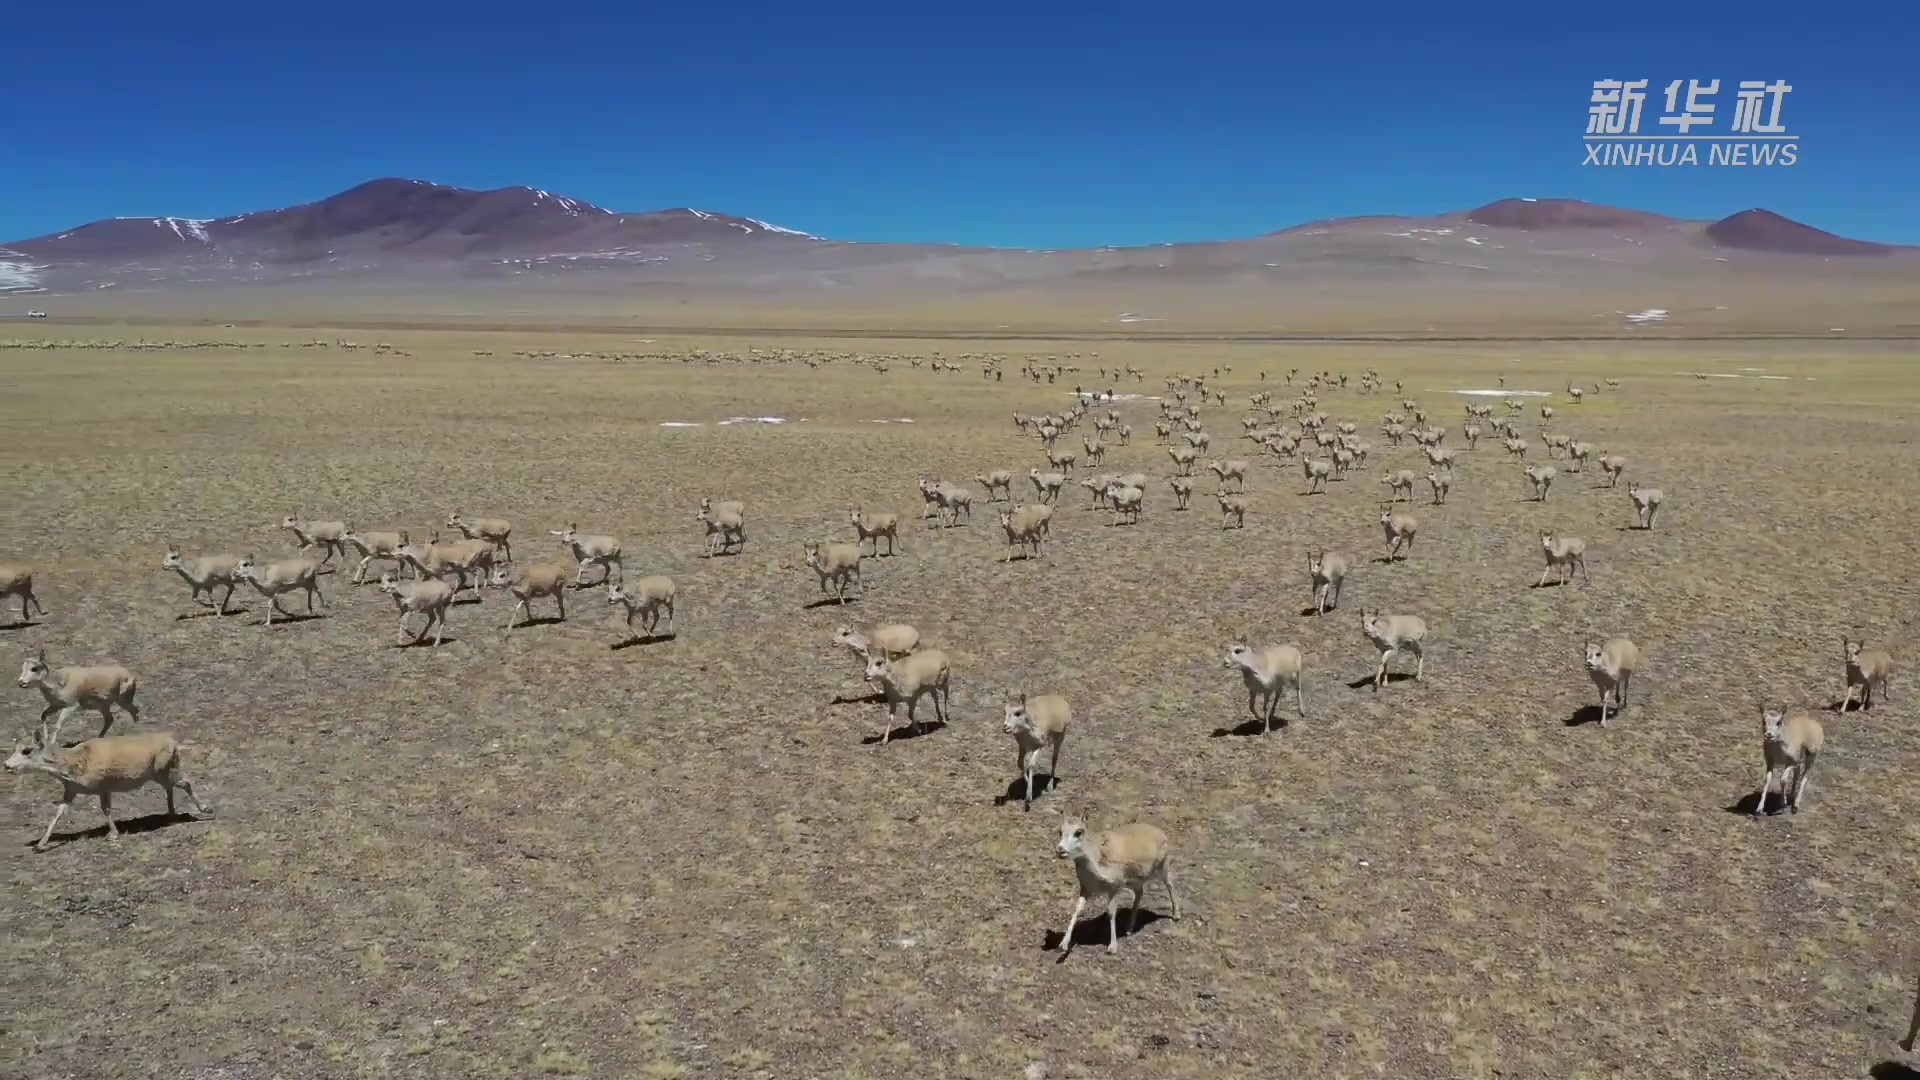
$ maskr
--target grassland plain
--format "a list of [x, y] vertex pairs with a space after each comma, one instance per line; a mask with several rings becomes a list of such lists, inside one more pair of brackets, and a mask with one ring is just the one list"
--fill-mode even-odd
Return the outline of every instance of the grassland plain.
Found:
[[[45, 855], [30, 851], [58, 792], [43, 776], [3, 784], [5, 1075], [51, 1077], [1010, 1077], [1041, 1061], [1054, 1077], [1854, 1077], [1898, 1056], [1920, 951], [1920, 765], [1911, 706], [1920, 384], [1911, 344], [1680, 343], [1420, 345], [974, 344], [1010, 356], [1004, 383], [917, 368], [518, 358], [512, 350], [743, 348], [770, 342], [438, 331], [382, 333], [411, 359], [277, 347], [327, 333], [241, 329], [269, 348], [212, 352], [3, 351], [0, 468], [10, 478], [0, 555], [34, 561], [49, 615], [0, 636], [19, 655], [44, 645], [55, 664], [111, 658], [139, 671], [147, 723], [180, 735], [212, 820], [163, 821], [156, 790], [119, 801], [130, 835], [110, 846], [82, 804]], [[1284, 390], [1286, 369], [1381, 370], [1387, 393], [1324, 392], [1322, 409], [1373, 434], [1397, 379], [1457, 435], [1463, 387], [1554, 391], [1558, 429], [1630, 458], [1627, 474], [1668, 492], [1658, 530], [1633, 532], [1627, 494], [1563, 470], [1549, 503], [1535, 504], [1495, 440], [1463, 453], [1449, 503], [1425, 507], [1413, 557], [1382, 565], [1379, 471], [1423, 464], [1410, 443], [1310, 497], [1297, 468], [1257, 467], [1245, 530], [1224, 530], [1209, 497], [1174, 513], [1149, 399], [1119, 405], [1137, 435], [1104, 466], [1154, 474], [1141, 524], [1114, 527], [1073, 488], [1042, 559], [1008, 563], [989, 507], [958, 529], [903, 528], [904, 553], [868, 562], [864, 599], [822, 608], [801, 540], [851, 537], [847, 507], [919, 514], [915, 480], [1043, 464], [1009, 414], [1068, 406], [1073, 375], [1040, 387], [1016, 378], [1021, 358], [1073, 350], [1081, 367], [1136, 363], [1152, 396], [1166, 374], [1220, 371], [1231, 405], [1205, 411], [1217, 455], [1234, 454], [1247, 393]], [[329, 575], [326, 617], [263, 628], [264, 600], [248, 594], [243, 615], [193, 618], [184, 583], [158, 567], [163, 550], [287, 553], [287, 512], [423, 534], [454, 511], [512, 518], [521, 561], [560, 553], [545, 532], [570, 522], [624, 539], [627, 574], [668, 573], [680, 584], [679, 638], [630, 648], [598, 589], [572, 594], [567, 621], [502, 633], [510, 600], [458, 605], [444, 647], [394, 648], [391, 602]], [[1072, 902], [1072, 871], [1051, 855], [1061, 808], [1085, 808], [1098, 828], [1145, 816], [1172, 835], [1188, 917], [1152, 920], [1115, 955], [1047, 953]], [[1838, 699], [1843, 632], [1892, 646], [1900, 666], [1886, 706], [1835, 716], [1802, 815], [1747, 819], [1761, 767], [1756, 697], [1818, 707]], [[954, 659], [952, 725], [875, 748], [885, 708], [869, 700], [836, 625], [907, 620]], [[1014, 689], [1064, 692], [1077, 709], [1058, 789], [1022, 814], [999, 706]], [[1220, 657], [1238, 635], [1305, 650], [1309, 717], [1267, 737], [1243, 737], [1244, 691]], [[1365, 689], [1376, 656], [1356, 625], [1362, 605], [1424, 615], [1431, 629], [1426, 681]], [[1631, 634], [1648, 657], [1629, 706], [1609, 730], [1592, 724], [1583, 640]], [[1540, 527], [1587, 538], [1592, 585], [1537, 589]], [[749, 502], [745, 554], [699, 559], [701, 495]], [[1337, 613], [1305, 616], [1307, 547], [1343, 550], [1356, 564]], [[952, 355], [953, 343], [873, 340], [820, 346]], [[1572, 406], [1560, 391], [1606, 377], [1623, 385]], [[16, 730], [36, 717], [38, 695], [10, 690]]]

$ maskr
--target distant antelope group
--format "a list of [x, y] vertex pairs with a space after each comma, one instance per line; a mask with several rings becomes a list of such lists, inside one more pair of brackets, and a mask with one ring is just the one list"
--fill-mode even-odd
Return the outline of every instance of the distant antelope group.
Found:
[[[319, 580], [336, 557], [359, 586], [376, 560], [392, 564], [377, 577], [377, 590], [395, 604], [397, 644], [443, 643], [449, 610], [462, 593], [499, 588], [516, 600], [502, 630], [524, 626], [536, 601], [551, 601], [563, 621], [568, 590], [604, 587], [607, 605], [623, 608], [629, 637], [675, 636], [676, 583], [659, 574], [628, 581], [619, 537], [585, 532], [574, 521], [547, 532], [568, 558], [524, 565], [513, 562], [511, 521], [450, 513], [442, 526], [461, 538], [442, 543], [437, 528], [422, 542], [410, 530], [362, 531], [349, 522], [283, 518], [299, 554], [262, 563], [254, 555], [166, 553], [160, 565], [188, 583], [193, 603], [225, 616], [235, 588], [245, 584], [267, 600], [264, 628], [298, 617], [281, 605], [284, 598], [304, 598], [308, 614], [329, 606]], [[1200, 375], [1171, 378], [1152, 428], [1173, 467], [1165, 481], [1178, 511], [1187, 510], [1198, 468], [1213, 477], [1222, 528], [1242, 530], [1258, 505], [1247, 490], [1258, 461], [1298, 462], [1306, 496], [1325, 496], [1366, 463], [1373, 450], [1354, 423], [1337, 421], [1319, 409], [1319, 394], [1351, 389], [1349, 375], [1324, 372], [1304, 377], [1298, 397], [1278, 406], [1271, 391], [1251, 395], [1241, 437], [1264, 455], [1208, 458], [1213, 437], [1201, 423], [1202, 405], [1225, 406], [1227, 395]], [[110, 797], [157, 782], [172, 808], [176, 788], [207, 814], [181, 766], [181, 745], [168, 734], [110, 735], [116, 709], [139, 723], [136, 674], [118, 665], [52, 668], [43, 651], [22, 664], [19, 687], [38, 691], [47, 702], [31, 742], [23, 738], [6, 764], [10, 770], [45, 772], [63, 784], [60, 806], [36, 846], [43, 849], [74, 797], [96, 795], [113, 838]], [[1017, 468], [993, 469], [974, 477], [1006, 538], [1003, 562], [1040, 559], [1053, 534], [1061, 494], [1080, 465], [1098, 466], [1131, 445], [1132, 429], [1111, 406], [1116, 395], [1078, 391], [1072, 409], [1013, 417], [1015, 428], [1039, 441], [1043, 463], [1025, 471], [1035, 500], [1014, 503]], [[1149, 886], [1164, 889], [1176, 918], [1181, 914], [1168, 834], [1141, 821], [1094, 833], [1081, 813], [1063, 819], [1055, 854], [1074, 863], [1078, 890], [1059, 949], [1071, 951], [1075, 926], [1089, 901], [1106, 905], [1109, 952], [1118, 947], [1118, 907], [1127, 898], [1136, 925]], [[903, 706], [909, 732], [948, 722], [954, 665], [947, 651], [926, 645], [912, 625], [884, 622], [863, 630], [841, 625], [832, 638], [863, 660], [862, 677], [883, 695], [888, 717], [875, 745], [888, 746]], [[1445, 507], [1456, 484], [1457, 453], [1418, 402], [1405, 397], [1379, 428], [1391, 447], [1413, 439], [1428, 469], [1387, 469], [1378, 519], [1388, 567], [1412, 560], [1421, 521], [1405, 509], [1423, 475], [1434, 507]], [[902, 553], [900, 514], [853, 505], [846, 513], [853, 540], [807, 539], [800, 552], [824, 599], [840, 607], [867, 596], [863, 561]], [[1019, 799], [1027, 809], [1054, 784], [1075, 711], [1064, 694], [1016, 691], [1005, 697], [1001, 730], [1015, 742]], [[1308, 660], [1298, 645], [1240, 639], [1225, 647], [1219, 666], [1239, 677], [1260, 733], [1287, 726], [1283, 711], [1306, 717]], [[1787, 810], [1798, 812], [1826, 733], [1808, 710], [1764, 704], [1758, 706], [1764, 770], [1754, 814], [1763, 813], [1776, 792]], [[1421, 683], [1431, 638], [1422, 615], [1361, 607], [1359, 633], [1374, 651], [1371, 687], [1380, 693], [1393, 663]], [[1615, 635], [1584, 642], [1584, 667], [1598, 695], [1601, 728], [1622, 711], [1644, 654], [1629, 637]], [[1461, 435], [1470, 453], [1485, 430], [1500, 437], [1534, 501], [1546, 503], [1559, 473], [1554, 465], [1525, 463], [1529, 445], [1510, 417], [1522, 408], [1511, 398], [1498, 419], [1490, 405], [1469, 404]], [[1842, 713], [1887, 699], [1893, 667], [1889, 652], [1844, 639]], [[1154, 483], [1145, 472], [1102, 472], [1077, 481], [1113, 525], [1138, 525]], [[1549, 429], [1555, 409], [1542, 404], [1540, 438], [1547, 459], [1562, 458], [1573, 475], [1597, 461], [1611, 490], [1627, 470], [1628, 459]], [[748, 544], [745, 502], [700, 500], [701, 556], [738, 555]], [[1535, 587], [1590, 582], [1587, 541], [1544, 528], [1538, 534], [1544, 564]], [[1315, 548], [1305, 558], [1314, 617], [1337, 611], [1354, 563], [1341, 553]], [[946, 530], [971, 522], [975, 490], [929, 476], [918, 481], [923, 518]], [[0, 565], [0, 601], [17, 600], [22, 623], [45, 614], [27, 566]], [[1665, 500], [1661, 490], [1632, 479], [1627, 491], [1637, 529], [1653, 530]], [[102, 716], [99, 734], [71, 746], [60, 743], [65, 723], [82, 710]], [[1371, 368], [1358, 374], [1357, 393], [1378, 393], [1385, 381]], [[1060, 448], [1060, 438], [1090, 419], [1093, 432], [1080, 438], [1078, 451]], [[1568, 399], [1579, 407], [1588, 392], [1569, 383]], [[1037, 383], [1043, 368], [1022, 370]]]

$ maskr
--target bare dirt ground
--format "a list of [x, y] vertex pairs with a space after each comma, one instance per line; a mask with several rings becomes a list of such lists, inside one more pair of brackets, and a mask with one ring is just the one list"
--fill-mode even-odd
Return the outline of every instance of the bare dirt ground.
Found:
[[[128, 835], [108, 844], [93, 804], [79, 802], [44, 855], [31, 851], [59, 790], [43, 775], [0, 780], [5, 1075], [48, 1077], [1015, 1077], [1038, 1062], [1054, 1077], [1830, 1077], [1894, 1075], [1920, 960], [1920, 765], [1912, 702], [1920, 379], [1910, 345], [966, 345], [1007, 354], [1005, 382], [909, 367], [516, 358], [513, 350], [770, 346], [765, 339], [616, 345], [534, 334], [394, 333], [408, 359], [278, 346], [325, 333], [234, 331], [269, 348], [211, 352], [1, 351], [0, 467], [10, 479], [0, 556], [33, 560], [49, 615], [0, 632], [13, 661], [43, 645], [55, 664], [113, 659], [139, 671], [146, 724], [178, 734], [212, 820], [164, 819], [157, 788], [117, 801]], [[1143, 521], [1116, 527], [1071, 489], [1042, 559], [1009, 562], [990, 506], [952, 530], [920, 524], [916, 480], [1043, 464], [1009, 414], [1065, 408], [1096, 365], [1130, 363], [1148, 374], [1124, 393], [1163, 395], [1163, 375], [1220, 371], [1231, 404], [1205, 409], [1216, 454], [1256, 457], [1238, 436], [1249, 392], [1287, 393], [1286, 369], [1381, 370], [1386, 393], [1323, 392], [1320, 406], [1379, 447], [1367, 468], [1308, 497], [1298, 469], [1257, 464], [1245, 529], [1224, 530], [1203, 477], [1191, 512], [1173, 512], [1151, 399], [1117, 405], [1137, 434], [1104, 466], [1154, 475]], [[287, 554], [287, 512], [424, 534], [451, 511], [511, 518], [520, 561], [561, 554], [546, 532], [569, 522], [622, 537], [628, 577], [666, 572], [680, 585], [679, 636], [631, 647], [600, 589], [571, 594], [566, 618], [505, 633], [502, 593], [454, 609], [445, 646], [395, 649], [392, 603], [329, 575], [324, 617], [263, 628], [261, 597], [228, 618], [197, 616], [163, 551]], [[1630, 458], [1628, 474], [1668, 493], [1658, 529], [1635, 532], [1626, 491], [1563, 470], [1548, 504], [1533, 503], [1496, 440], [1465, 452], [1447, 505], [1425, 506], [1411, 559], [1381, 564], [1380, 471], [1425, 463], [1376, 434], [1396, 379], [1458, 438], [1462, 404], [1504, 375], [1508, 388], [1553, 391], [1558, 429]], [[1103, 919], [1084, 922], [1069, 960], [1050, 952], [1073, 901], [1072, 868], [1052, 855], [1062, 809], [1082, 808], [1098, 827], [1150, 819], [1172, 836], [1187, 917], [1149, 895], [1153, 919], [1106, 957]], [[1864, 714], [1821, 713], [1829, 739], [1800, 815], [1749, 819], [1761, 766], [1756, 699], [1825, 708], [1840, 696], [1842, 634], [1861, 634], [1896, 654], [1893, 700]], [[835, 626], [905, 620], [953, 657], [952, 724], [876, 748], [883, 720]], [[1023, 814], [1000, 702], [1017, 689], [1066, 693], [1077, 710], [1056, 789]], [[1309, 718], [1248, 737], [1242, 684], [1220, 658], [1238, 635], [1305, 650]], [[852, 505], [902, 513], [904, 553], [867, 562], [863, 599], [824, 608], [801, 541], [849, 538]], [[1427, 679], [1367, 689], [1376, 654], [1357, 628], [1363, 604], [1426, 617]], [[1586, 638], [1629, 633], [1647, 656], [1625, 713], [1603, 731], [1580, 659]], [[745, 554], [702, 560], [694, 510], [703, 494], [749, 503]], [[1534, 590], [1541, 527], [1587, 538], [1592, 584]], [[1305, 616], [1307, 547], [1330, 546], [1356, 563], [1337, 613]], [[1050, 386], [1018, 379], [1020, 360], [1071, 351], [1082, 371]], [[865, 342], [821, 347], [954, 355], [953, 343]], [[8, 687], [15, 730], [34, 722], [39, 695]], [[1623, 385], [1572, 406], [1563, 389], [1606, 377]]]

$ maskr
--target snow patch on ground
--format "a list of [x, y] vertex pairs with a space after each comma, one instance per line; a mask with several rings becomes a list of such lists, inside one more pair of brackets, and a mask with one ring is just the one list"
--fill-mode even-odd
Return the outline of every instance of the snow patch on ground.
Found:
[[[1551, 397], [1551, 392], [1526, 390], [1490, 389], [1455, 389], [1450, 391], [1457, 394], [1473, 396], [1524, 397]], [[1450, 392], [1428, 388], [1427, 392]]]
[[820, 239], [811, 234], [775, 225], [756, 219], [747, 218], [747, 220], [765, 231], [796, 236], [809, 239]]
[[659, 426], [667, 428], [696, 428], [702, 426], [699, 422], [676, 422], [670, 421], [668, 422], [661, 422]]
[[24, 291], [38, 288], [41, 279], [40, 272], [47, 268], [42, 264], [36, 264], [23, 261], [0, 260], [0, 292]]
[[871, 420], [870, 423], [883, 424], [896, 423], [907, 424], [911, 424], [915, 422], [909, 418], [896, 418], [894, 419], [879, 419]]
[[1791, 376], [1762, 374], [1758, 375], [1727, 373], [1697, 372], [1672, 372], [1676, 375], [1689, 375], [1697, 378], [1756, 379], [1775, 381], [1791, 381]]
[[1670, 313], [1667, 309], [1647, 309], [1642, 311], [1630, 313], [1624, 312], [1615, 312], [1630, 322], [1637, 324], [1644, 324], [1662, 322], [1666, 320]]
[[1068, 391], [1069, 396], [1076, 396], [1087, 402], [1092, 403], [1104, 404], [1110, 402], [1122, 403], [1131, 401], [1150, 400], [1162, 400], [1161, 396], [1124, 393], [1116, 393], [1109, 396], [1102, 392], [1084, 392], [1076, 393], [1072, 391]]
[[191, 219], [175, 217], [152, 218], [154, 226], [165, 229], [170, 229], [181, 239], [192, 239], [203, 243], [210, 242], [204, 227], [213, 219]]
[[782, 424], [788, 422], [786, 418], [775, 416], [762, 416], [756, 417], [736, 416], [719, 421], [719, 425], [726, 426], [747, 423]]

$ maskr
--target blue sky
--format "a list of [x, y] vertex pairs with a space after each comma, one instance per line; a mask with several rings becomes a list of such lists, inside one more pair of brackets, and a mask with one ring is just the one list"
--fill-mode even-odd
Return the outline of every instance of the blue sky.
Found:
[[[1703, 218], [1760, 205], [1846, 236], [1920, 244], [1920, 83], [1911, 78], [1920, 17], [1913, 3], [1847, 10], [1823, 5], [1383, 5], [1301, 8], [1294, 5], [883, 4], [501, 5], [503, 14], [428, 14], [429, 4], [30, 4], [5, 16], [8, 135], [0, 143], [0, 237], [27, 237], [114, 215], [220, 216], [316, 199], [375, 176], [408, 176], [478, 188], [526, 184], [626, 211], [686, 205], [741, 214], [834, 238], [1054, 247], [1242, 237], [1332, 215], [1462, 209], [1506, 196], [1565, 196]], [[1787, 79], [1786, 125], [1803, 139], [1794, 168], [1582, 168], [1581, 138], [1593, 79], [1650, 78], [1647, 131], [1671, 78], [1722, 79], [1721, 125], [1738, 79]]]

